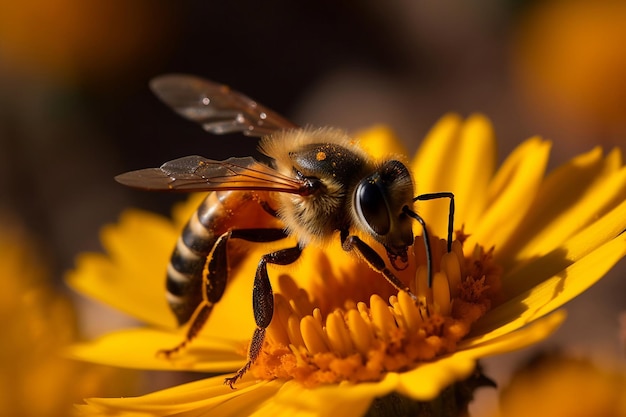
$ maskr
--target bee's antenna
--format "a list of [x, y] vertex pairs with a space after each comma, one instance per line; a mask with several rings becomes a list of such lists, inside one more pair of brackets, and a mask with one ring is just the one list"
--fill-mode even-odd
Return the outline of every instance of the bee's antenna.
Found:
[[430, 288], [432, 284], [432, 251], [431, 246], [427, 228], [424, 219], [416, 213], [408, 208], [408, 206], [403, 206], [403, 212], [412, 218], [416, 220], [422, 225], [423, 231], [423, 237], [425, 246], [426, 254], [426, 262], [428, 282], [428, 287]]
[[431, 193], [423, 194], [419, 195], [412, 200], [415, 201], [421, 201], [437, 199], [444, 198], [450, 198], [449, 211], [448, 221], [447, 242], [447, 251], [450, 252], [452, 251], [452, 246], [453, 238], [452, 240], [454, 225], [454, 215], [455, 211], [454, 194], [451, 192], [440, 192], [436, 193]]
[[[438, 192], [419, 195], [412, 200], [415, 201], [422, 201], [443, 198], [450, 198], [448, 222], [447, 243], [447, 251], [452, 252], [452, 239], [454, 227], [454, 215], [455, 209], [454, 194], [450, 192]], [[403, 212], [420, 223], [423, 229], [423, 235], [426, 253], [427, 257], [426, 262], [428, 282], [428, 287], [430, 288], [432, 284], [432, 251], [427, 228], [424, 219], [412, 210], [410, 210], [408, 206], [403, 206]]]

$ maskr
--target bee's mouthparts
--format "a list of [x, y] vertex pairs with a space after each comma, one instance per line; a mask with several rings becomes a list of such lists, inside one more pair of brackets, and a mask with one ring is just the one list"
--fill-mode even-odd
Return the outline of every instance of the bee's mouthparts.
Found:
[[[387, 254], [392, 266], [396, 270], [401, 271], [407, 268], [408, 264], [408, 259], [407, 250], [405, 249], [400, 253], [391, 252], [388, 248], [387, 250]], [[399, 264], [398, 259], [400, 262]]]

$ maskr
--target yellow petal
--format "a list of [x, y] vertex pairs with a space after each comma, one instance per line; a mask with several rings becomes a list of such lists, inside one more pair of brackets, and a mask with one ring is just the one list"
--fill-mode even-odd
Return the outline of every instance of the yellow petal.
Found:
[[[441, 188], [447, 186], [442, 180], [447, 174], [447, 158], [455, 152], [458, 136], [462, 126], [462, 120], [458, 114], [447, 114], [440, 119], [431, 129], [420, 146], [411, 164], [411, 168], [416, 186], [416, 194], [450, 191]], [[447, 214], [442, 211], [440, 203], [435, 201], [420, 204], [418, 210], [429, 226], [435, 233], [445, 235], [447, 224]]]
[[428, 401], [434, 399], [440, 394], [442, 390], [455, 382], [465, 379], [473, 372], [476, 366], [476, 362], [480, 356], [477, 356], [478, 351], [458, 351], [450, 356], [439, 358], [434, 362], [421, 365], [414, 369], [400, 375], [400, 384], [398, 388], [399, 392], [415, 400], [422, 401]]
[[199, 337], [193, 340], [184, 350], [168, 359], [157, 354], [160, 350], [173, 348], [183, 341], [184, 332], [167, 332], [150, 329], [143, 329], [139, 328], [113, 332], [88, 343], [74, 345], [66, 351], [71, 358], [107, 365], [138, 369], [199, 371], [208, 372], [231, 372], [238, 369], [245, 362], [245, 358], [240, 352], [245, 345], [241, 340], [229, 339], [226, 333], [221, 338], [215, 337]]
[[391, 128], [383, 125], [379, 125], [360, 132], [355, 135], [359, 140], [359, 145], [369, 154], [376, 159], [386, 158], [391, 155], [402, 155], [405, 159], [408, 154], [406, 149], [399, 140]]
[[437, 191], [437, 182], [446, 171], [446, 165], [445, 163], [447, 156], [454, 152], [455, 146], [462, 124], [462, 120], [459, 115], [451, 113], [440, 118], [427, 134], [419, 148], [411, 164], [412, 169], [419, 182], [418, 187], [424, 188], [424, 192], [428, 192]]
[[416, 400], [429, 401], [439, 394], [439, 390], [432, 387], [443, 387], [467, 376], [472, 372], [478, 358], [520, 348], [544, 338], [560, 324], [564, 317], [564, 312], [558, 312], [520, 331], [501, 337], [483, 345], [460, 351], [432, 363], [425, 364], [404, 374], [390, 373], [381, 382], [354, 384], [343, 384], [307, 389], [292, 381], [284, 383], [276, 381], [253, 383], [247, 375], [238, 385], [235, 391], [223, 385], [223, 377], [210, 378], [178, 386], [139, 397], [121, 398], [91, 398], [78, 408], [81, 415], [114, 414], [121, 417], [144, 414], [167, 416], [195, 416], [199, 415], [230, 416], [250, 415], [255, 416], [291, 416], [295, 415], [316, 416], [338, 415], [350, 417], [362, 416], [375, 398], [383, 396], [395, 390]]
[[468, 229], [474, 228], [475, 223], [480, 220], [487, 204], [487, 193], [489, 183], [494, 174], [496, 162], [496, 148], [495, 137], [491, 123], [484, 115], [473, 115], [468, 118], [464, 124], [454, 158], [449, 158], [445, 163], [451, 168], [451, 176], [448, 188], [455, 194], [457, 226], [465, 224]]
[[224, 416], [235, 416], [250, 415], [268, 398], [275, 394], [281, 385], [276, 381], [253, 383], [247, 377], [240, 381], [235, 390], [223, 384], [224, 378], [220, 376], [201, 380], [167, 389], [138, 397], [114, 398], [92, 398], [86, 400], [87, 405], [80, 406], [79, 410], [81, 415], [97, 415], [134, 416], [140, 413], [163, 416], [196, 416], [201, 415]]
[[[492, 127], [488, 119], [481, 115], [473, 115], [463, 122], [456, 115], [447, 115], [439, 121], [427, 136], [412, 164], [418, 194], [438, 192], [454, 192], [456, 205], [455, 223], [457, 227], [463, 224], [469, 226], [476, 223], [487, 202], [487, 187], [495, 169], [496, 155], [495, 139]], [[440, 236], [445, 236], [447, 225], [448, 200], [421, 202], [418, 209], [431, 229]]]
[[77, 267], [67, 274], [67, 283], [77, 291], [107, 304], [145, 322], [169, 328], [175, 328], [174, 317], [169, 310], [165, 297], [165, 271], [172, 249], [177, 238], [177, 232], [165, 218], [154, 214], [137, 210], [129, 210], [122, 215], [120, 221], [117, 225], [105, 227], [102, 232], [102, 241], [110, 256], [99, 254], [82, 254], [77, 259]]
[[469, 338], [463, 343], [469, 346], [481, 343], [518, 329], [558, 308], [588, 288], [598, 280], [626, 254], [626, 234], [622, 234], [585, 256], [575, 263], [548, 279], [544, 280], [536, 286], [518, 295], [492, 310], [476, 323], [470, 334]]
[[329, 416], [356, 417], [364, 415], [374, 398], [383, 396], [394, 390], [397, 385], [398, 378], [397, 374], [390, 374], [380, 382], [371, 383], [345, 384], [323, 386], [312, 389], [305, 389], [299, 384], [292, 381], [286, 382], [277, 394], [266, 402], [253, 416], [281, 416], [288, 417], [295, 416], [320, 417]]
[[550, 252], [542, 256], [517, 265], [506, 272], [502, 280], [505, 293], [511, 295], [519, 294], [540, 283], [545, 277], [556, 274], [623, 232], [626, 228], [626, 199], [611, 211], [588, 226]]
[[176, 327], [175, 319], [168, 306], [165, 297], [165, 270], [176, 241], [184, 224], [207, 194], [194, 194], [186, 201], [176, 205], [174, 209], [174, 224], [164, 217], [149, 212], [131, 209], [124, 212], [117, 224], [105, 226], [102, 230], [101, 237], [107, 255], [90, 253], [79, 255], [76, 261], [76, 268], [68, 273], [66, 278], [69, 285], [77, 291], [126, 313], [144, 322], [168, 328]]
[[472, 251], [475, 241], [486, 247], [494, 246], [499, 249], [510, 237], [527, 212], [541, 183], [549, 155], [550, 143], [537, 138], [532, 138], [523, 143], [511, 153], [500, 168], [489, 186], [486, 210], [477, 224], [475, 229], [466, 228], [466, 232], [471, 234], [464, 249]]
[[[598, 148], [589, 153], [579, 156], [547, 177], [526, 217], [510, 240], [499, 250], [498, 259], [507, 259], [509, 263], [540, 256], [545, 254], [599, 217], [605, 214], [608, 210], [626, 199], [626, 167], [616, 171], [613, 163], [614, 157], [602, 158], [602, 151]], [[508, 262], [503, 262], [503, 267], [508, 268]], [[610, 155], [620, 155], [617, 151]]]

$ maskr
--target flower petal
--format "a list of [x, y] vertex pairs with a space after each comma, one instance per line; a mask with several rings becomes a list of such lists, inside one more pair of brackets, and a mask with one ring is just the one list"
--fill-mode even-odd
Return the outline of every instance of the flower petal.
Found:
[[355, 135], [359, 140], [359, 145], [370, 155], [376, 159], [386, 158], [390, 155], [398, 155], [404, 157], [409, 154], [406, 149], [399, 140], [392, 129], [384, 125], [379, 125], [360, 132]]
[[550, 252], [542, 256], [534, 258], [527, 262], [519, 264], [509, 270], [503, 277], [503, 287], [506, 294], [513, 295], [522, 293], [543, 281], [545, 276], [554, 275], [558, 273], [568, 266], [580, 259], [626, 230], [626, 199], [611, 211], [588, 226]]
[[[472, 115], [463, 122], [458, 116], [451, 114], [443, 117], [430, 131], [411, 165], [414, 173], [418, 194], [441, 192], [454, 192], [456, 207], [455, 225], [475, 225], [487, 202], [487, 188], [495, 169], [496, 157], [495, 139], [492, 127], [488, 119], [481, 115]], [[447, 228], [448, 201], [430, 201], [420, 204], [419, 210], [431, 229], [440, 236], [445, 236]]]
[[124, 212], [118, 224], [105, 227], [102, 231], [103, 243], [110, 255], [85, 253], [77, 258], [77, 267], [67, 274], [67, 283], [79, 292], [109, 305], [145, 322], [173, 329], [176, 325], [165, 298], [165, 270], [173, 247], [178, 236], [177, 232], [168, 220], [163, 217], [147, 212], [136, 210], [129, 210]]
[[520, 348], [544, 338], [560, 324], [564, 317], [564, 312], [558, 312], [522, 330], [470, 349], [459, 351], [434, 363], [426, 364], [404, 374], [390, 373], [379, 383], [343, 384], [307, 389], [292, 381], [284, 383], [276, 381], [253, 383], [248, 376], [239, 382], [237, 391], [224, 386], [222, 377], [209, 378], [138, 397], [116, 398], [91, 398], [78, 408], [80, 415], [93, 415], [114, 414], [118, 416], [135, 416], [139, 414], [169, 416], [196, 416], [201, 415], [228, 416], [240, 416], [244, 415], [263, 416], [269, 415], [282, 416], [303, 415], [312, 416], [339, 415], [349, 417], [362, 416], [374, 399], [396, 390], [417, 400], [432, 400], [440, 392], [431, 388], [435, 386], [446, 386], [469, 375], [474, 369], [476, 360], [481, 357]]
[[214, 337], [199, 337], [195, 339], [179, 354], [174, 354], [170, 359], [157, 355], [160, 350], [172, 348], [178, 345], [184, 338], [184, 332], [167, 332], [151, 329], [137, 328], [110, 333], [91, 342], [72, 346], [67, 352], [71, 358], [107, 365], [138, 369], [161, 370], [176, 370], [214, 372], [230, 372], [238, 369], [246, 360], [239, 351], [245, 345], [239, 340], [228, 339], [226, 335], [220, 338]]
[[520, 224], [514, 235], [498, 252], [498, 259], [509, 261], [501, 265], [505, 268], [509, 267], [508, 263], [540, 256], [545, 254], [570, 237], [626, 198], [626, 170], [614, 161], [621, 161], [620, 153], [616, 150], [603, 159], [600, 147], [589, 152], [574, 159], [569, 163], [557, 169], [546, 178], [524, 221]]
[[[419, 148], [411, 164], [411, 170], [413, 174], [416, 188], [416, 195], [425, 193], [449, 191], [441, 188], [448, 185], [443, 183], [442, 179], [447, 173], [447, 158], [455, 153], [457, 139], [462, 126], [462, 121], [459, 115], [450, 113], [444, 116], [431, 128]], [[443, 213], [437, 201], [420, 205], [419, 211], [426, 220], [429, 226], [436, 234], [445, 233], [447, 225], [447, 216]]]
[[450, 169], [450, 183], [447, 188], [455, 194], [456, 211], [455, 215], [458, 219], [457, 225], [465, 224], [468, 228], [472, 228], [480, 219], [487, 203], [488, 185], [495, 172], [496, 160], [496, 150], [495, 135], [490, 121], [484, 115], [472, 115], [466, 121], [462, 129], [456, 151], [453, 158], [446, 161]]
[[469, 251], [473, 250], [475, 241], [485, 247], [495, 246], [497, 249], [510, 239], [511, 235], [527, 212], [541, 183], [549, 155], [550, 143], [537, 138], [531, 138], [523, 143], [514, 150], [504, 162], [491, 182], [489, 187], [486, 208], [475, 228], [466, 228], [466, 232], [471, 234], [465, 247]]
[[462, 124], [462, 120], [458, 114], [450, 113], [440, 118], [427, 134], [419, 148], [411, 164], [411, 167], [416, 177], [421, 184], [419, 188], [423, 187], [425, 192], [438, 191], [437, 186], [437, 182], [446, 171], [446, 165], [445, 163], [447, 156], [454, 153], [456, 143]]
[[308, 390], [294, 381], [287, 381], [276, 395], [268, 400], [253, 416], [288, 416], [301, 415], [310, 417], [335, 416], [356, 417], [364, 415], [374, 398], [382, 396], [392, 391], [397, 385], [397, 374], [389, 374], [383, 381], [370, 383], [328, 385]]
[[460, 351], [446, 357], [439, 358], [435, 361], [431, 363], [425, 363], [412, 370], [400, 375], [400, 384], [398, 390], [402, 394], [419, 401], [428, 401], [437, 397], [441, 392], [444, 389], [455, 382], [465, 379], [473, 372], [476, 366], [476, 362], [480, 356], [475, 355], [476, 352]]
[[516, 330], [553, 311], [585, 290], [598, 280], [626, 254], [626, 234], [622, 234], [585, 256], [577, 262], [564, 269], [550, 278], [543, 281], [534, 287], [510, 299], [492, 310], [476, 323], [464, 345], [469, 346], [479, 344], [499, 336]]
[[136, 416], [140, 413], [163, 416], [198, 416], [202, 415], [225, 416], [232, 416], [251, 415], [267, 398], [271, 398], [282, 385], [276, 381], [254, 383], [245, 378], [238, 383], [236, 391], [224, 384], [224, 378], [220, 376], [200, 380], [138, 397], [112, 398], [92, 398], [85, 400], [87, 404], [78, 407], [81, 415], [97, 415]]

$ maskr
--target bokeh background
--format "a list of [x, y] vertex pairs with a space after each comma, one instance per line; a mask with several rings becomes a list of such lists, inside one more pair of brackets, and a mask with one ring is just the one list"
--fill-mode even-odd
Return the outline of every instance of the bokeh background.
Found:
[[[62, 277], [78, 252], [99, 249], [98, 230], [103, 224], [113, 222], [125, 207], [135, 206], [166, 213], [177, 197], [131, 191], [113, 182], [114, 174], [155, 165], [184, 155], [199, 154], [216, 159], [253, 154], [255, 140], [235, 135], [216, 139], [175, 115], [153, 96], [146, 85], [153, 76], [169, 72], [189, 72], [228, 84], [302, 124], [340, 126], [352, 131], [383, 122], [393, 127], [408, 148], [414, 151], [427, 130], [446, 112], [485, 113], [493, 122], [500, 144], [501, 158], [523, 140], [537, 133], [554, 141], [551, 167], [595, 146], [626, 148], [626, 4], [620, 0], [526, 1], [522, 0], [428, 1], [403, 0], [379, 1], [320, 0], [315, 2], [233, 0], [227, 3], [209, 0], [26, 0], [0, 3], [0, 216], [22, 224], [37, 245], [35, 262], [45, 262], [58, 288], [62, 288]], [[601, 282], [569, 306], [570, 320], [544, 347], [558, 347], [592, 356], [601, 362], [624, 361], [623, 333], [618, 316], [626, 307], [624, 261]], [[486, 372], [501, 384], [529, 351], [485, 361]], [[109, 312], [92, 313], [90, 308], [81, 323], [83, 334], [92, 335], [126, 320]], [[482, 390], [475, 408], [479, 414], [493, 407], [495, 393]]]

